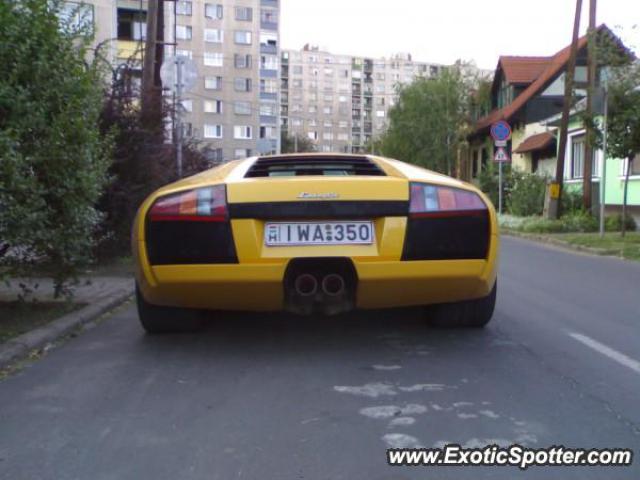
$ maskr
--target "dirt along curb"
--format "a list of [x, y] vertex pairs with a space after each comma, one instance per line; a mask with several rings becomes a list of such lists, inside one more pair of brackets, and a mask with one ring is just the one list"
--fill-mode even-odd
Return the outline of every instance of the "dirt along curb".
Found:
[[104, 314], [116, 308], [133, 296], [133, 290], [128, 288], [121, 288], [95, 303], [56, 319], [41, 327], [18, 336], [0, 345], [0, 368], [6, 367], [15, 362], [29, 355], [31, 351], [41, 349], [82, 326], [97, 319]]

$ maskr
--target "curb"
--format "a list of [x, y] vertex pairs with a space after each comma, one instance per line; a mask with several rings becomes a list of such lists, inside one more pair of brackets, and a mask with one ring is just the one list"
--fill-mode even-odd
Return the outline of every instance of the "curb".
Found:
[[510, 230], [506, 231], [504, 229], [501, 233], [504, 235], [530, 240], [563, 248], [567, 250], [580, 252], [600, 256], [609, 256], [617, 258], [623, 258], [615, 252], [610, 250], [593, 248], [579, 245], [575, 245], [558, 239], [539, 234], [534, 234], [526, 233]]
[[104, 314], [116, 308], [132, 297], [133, 291], [129, 289], [120, 289], [98, 302], [54, 320], [46, 325], [23, 334], [0, 345], [0, 369], [14, 362], [25, 357], [33, 350], [40, 349], [66, 335], [81, 326], [95, 320]]

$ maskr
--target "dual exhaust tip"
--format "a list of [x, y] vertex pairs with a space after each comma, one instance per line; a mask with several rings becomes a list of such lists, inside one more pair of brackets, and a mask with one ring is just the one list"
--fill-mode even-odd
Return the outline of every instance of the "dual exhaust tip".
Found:
[[336, 274], [329, 274], [323, 277], [319, 283], [318, 280], [315, 276], [306, 273], [300, 275], [295, 279], [294, 286], [295, 292], [302, 297], [310, 297], [316, 295], [319, 289], [326, 295], [332, 297], [342, 296], [346, 290], [346, 284], [343, 276]]

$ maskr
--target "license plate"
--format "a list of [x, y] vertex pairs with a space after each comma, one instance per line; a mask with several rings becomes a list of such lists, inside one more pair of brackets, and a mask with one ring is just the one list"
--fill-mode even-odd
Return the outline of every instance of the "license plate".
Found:
[[316, 222], [266, 223], [265, 228], [264, 240], [266, 246], [289, 246], [322, 245], [373, 244], [373, 221], [351, 221], [349, 222]]

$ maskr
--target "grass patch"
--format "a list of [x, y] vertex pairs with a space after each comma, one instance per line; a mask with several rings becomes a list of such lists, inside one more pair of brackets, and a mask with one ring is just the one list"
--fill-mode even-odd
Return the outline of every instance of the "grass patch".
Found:
[[554, 238], [572, 245], [591, 248], [599, 250], [598, 254], [613, 255], [632, 260], [640, 260], [640, 232], [628, 232], [624, 238], [618, 233], [606, 233], [602, 239], [598, 233], [573, 233], [548, 235], [549, 237]]
[[3, 343], [15, 337], [44, 325], [83, 306], [83, 304], [66, 302], [50, 302], [44, 303], [11, 301], [13, 302], [0, 302], [0, 343]]

